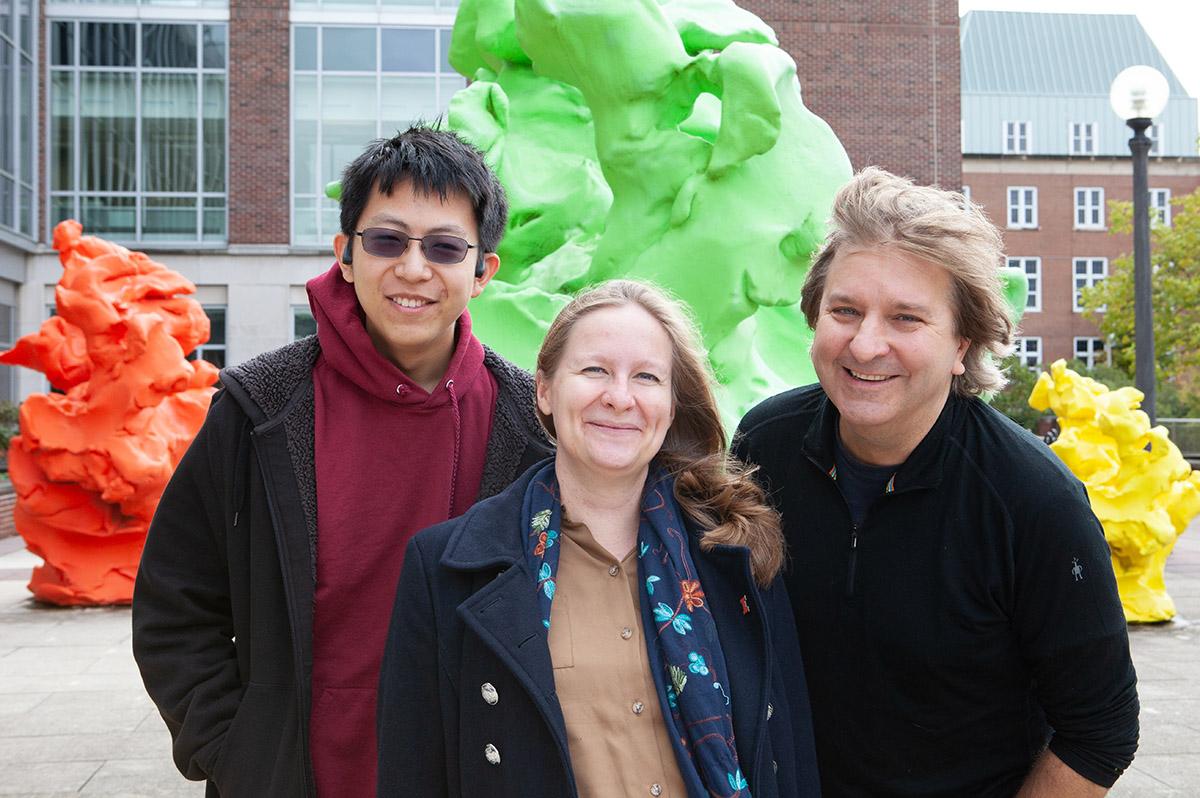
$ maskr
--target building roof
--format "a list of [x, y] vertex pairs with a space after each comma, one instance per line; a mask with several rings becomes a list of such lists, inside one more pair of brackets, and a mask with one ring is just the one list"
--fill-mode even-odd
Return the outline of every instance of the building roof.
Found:
[[1004, 152], [1004, 128], [1011, 122], [1022, 122], [1028, 134], [1028, 155], [1069, 155], [1070, 133], [1081, 122], [1089, 125], [1095, 140], [1088, 155], [1128, 156], [1128, 129], [1109, 107], [1108, 98], [1112, 80], [1126, 67], [1143, 64], [1156, 68], [1166, 77], [1171, 95], [1166, 108], [1156, 119], [1157, 154], [1170, 157], [1197, 155], [1197, 100], [1192, 100], [1135, 15], [1074, 14], [1025, 12], [969, 11], [960, 20], [963, 152], [969, 154], [999, 154]]
[[1186, 96], [1187, 92], [1134, 15], [1121, 15], [970, 11], [963, 16], [960, 25], [962, 56], [962, 91], [1013, 94], [1064, 95], [1098, 94], [1107, 97], [1113, 78], [1126, 67], [1141, 64], [1152, 66], [1166, 76], [1172, 97]]

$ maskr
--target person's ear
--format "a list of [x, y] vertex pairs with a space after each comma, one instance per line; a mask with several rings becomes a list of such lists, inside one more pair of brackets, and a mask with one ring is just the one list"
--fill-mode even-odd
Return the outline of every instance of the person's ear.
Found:
[[476, 273], [472, 294], [472, 298], [477, 297], [496, 274], [500, 265], [500, 260], [497, 254], [493, 252], [483, 253], [481, 257], [483, 265], [482, 274], [477, 264]]
[[353, 250], [351, 237], [339, 232], [335, 237], [334, 242], [334, 249], [344, 280], [349, 283], [353, 283], [353, 273], [352, 264]]
[[956, 358], [952, 370], [952, 375], [961, 375], [965, 373], [964, 357], [970, 346], [971, 340], [964, 337], [960, 337], [960, 343], [956, 353]]

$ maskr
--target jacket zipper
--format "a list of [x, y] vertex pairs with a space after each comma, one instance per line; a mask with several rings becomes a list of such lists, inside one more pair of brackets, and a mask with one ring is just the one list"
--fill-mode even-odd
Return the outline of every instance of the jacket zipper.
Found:
[[846, 584], [845, 598], [851, 598], [854, 594], [856, 574], [857, 538], [858, 525], [854, 524], [851, 531]]

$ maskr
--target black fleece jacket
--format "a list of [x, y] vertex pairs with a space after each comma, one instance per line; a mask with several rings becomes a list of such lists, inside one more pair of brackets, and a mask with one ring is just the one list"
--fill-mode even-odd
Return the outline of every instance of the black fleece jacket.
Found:
[[[309, 740], [316, 507], [312, 368], [321, 349], [314, 335], [221, 372], [222, 389], [214, 397], [207, 418], [165, 491], [150, 528], [138, 573], [133, 600], [133, 650], [146, 687], [172, 733], [176, 766], [189, 779], [208, 779], [208, 796], [314, 796]], [[479, 499], [496, 494], [531, 465], [553, 451], [535, 416], [533, 377], [487, 349], [484, 362], [499, 386]]]
[[855, 526], [836, 480], [834, 453], [837, 410], [817, 385], [770, 398], [745, 416], [734, 448], [738, 456], [761, 467], [759, 472], [782, 514], [793, 567], [784, 576], [795, 614], [808, 682], [823, 792], [838, 796], [1012, 796], [1045, 744], [1070, 767], [1092, 781], [1109, 787], [1132, 760], [1138, 737], [1138, 701], [1125, 624], [1102, 528], [1091, 510], [1084, 487], [1043, 443], [979, 400], [951, 396], [936, 423]]

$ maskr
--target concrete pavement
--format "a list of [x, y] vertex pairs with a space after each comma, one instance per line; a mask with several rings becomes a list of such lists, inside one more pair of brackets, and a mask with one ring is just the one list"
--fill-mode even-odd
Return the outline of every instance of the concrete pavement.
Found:
[[[128, 608], [63, 609], [33, 603], [26, 587], [32, 567], [41, 560], [24, 551], [20, 537], [0, 538], [0, 795], [46, 798], [74, 795], [132, 798], [197, 798], [204, 793], [202, 785], [185, 781], [172, 765], [169, 734], [144, 692], [130, 650], [130, 612]], [[1177, 604], [1179, 618], [1168, 624], [1130, 627], [1130, 640], [1139, 677], [1142, 735], [1138, 758], [1109, 795], [1119, 798], [1148, 798], [1200, 796], [1200, 522], [1198, 518], [1181, 538], [1167, 565], [1167, 588]]]

